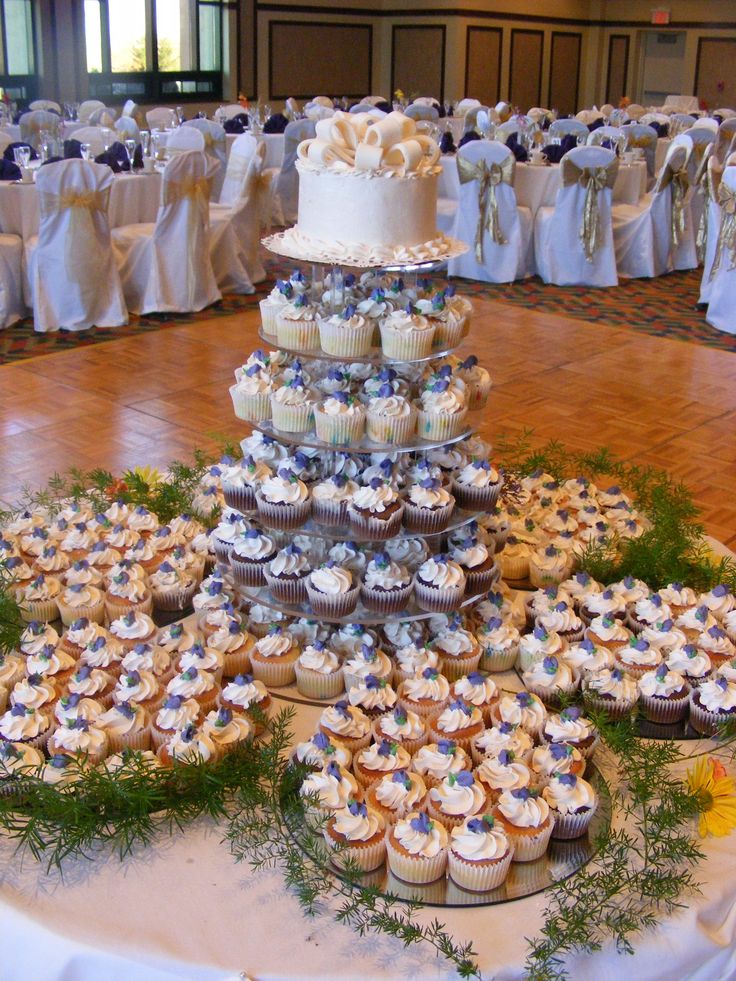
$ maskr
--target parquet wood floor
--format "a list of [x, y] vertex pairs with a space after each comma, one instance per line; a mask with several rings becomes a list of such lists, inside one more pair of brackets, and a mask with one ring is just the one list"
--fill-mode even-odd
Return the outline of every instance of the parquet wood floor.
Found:
[[[534, 428], [538, 442], [557, 437], [574, 448], [591, 449], [605, 444], [622, 457], [668, 468], [690, 487], [703, 510], [707, 530], [726, 544], [736, 545], [736, 356], [700, 346], [478, 300], [472, 333], [464, 346], [489, 367], [495, 381], [489, 404], [477, 421], [485, 438]], [[243, 436], [248, 427], [234, 418], [228, 392], [233, 370], [258, 343], [256, 310], [39, 358], [0, 368], [0, 500], [14, 501], [24, 485], [41, 486], [53, 472], [73, 466], [103, 466], [115, 471], [141, 464], [161, 465], [175, 457], [187, 457], [194, 447], [214, 448], [213, 433]]]

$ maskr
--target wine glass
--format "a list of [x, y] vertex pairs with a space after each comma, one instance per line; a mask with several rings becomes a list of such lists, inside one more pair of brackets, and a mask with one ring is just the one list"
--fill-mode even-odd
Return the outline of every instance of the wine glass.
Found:
[[175, 109], [176, 118], [179, 126], [184, 122], [184, 111], [182, 106], [176, 106]]
[[92, 160], [92, 148], [90, 143], [80, 143], [80, 150], [83, 160], [88, 161]]
[[133, 173], [133, 163], [135, 152], [136, 147], [136, 143], [135, 139], [126, 139], [124, 143], [130, 166], [130, 172]]
[[146, 130], [141, 130], [139, 134], [142, 150], [143, 157], [147, 157], [150, 155], [151, 139], [151, 132]]
[[31, 149], [27, 145], [13, 148], [13, 153], [15, 164], [23, 170], [28, 167], [31, 157]]

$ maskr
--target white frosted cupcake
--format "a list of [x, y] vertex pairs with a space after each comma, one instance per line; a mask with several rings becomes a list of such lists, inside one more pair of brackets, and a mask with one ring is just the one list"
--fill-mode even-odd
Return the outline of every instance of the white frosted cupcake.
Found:
[[379, 387], [377, 395], [368, 401], [366, 416], [366, 433], [369, 439], [379, 444], [398, 445], [411, 443], [416, 429], [416, 409], [406, 397], [395, 393], [391, 384], [385, 383]]
[[320, 699], [335, 697], [341, 694], [344, 689], [342, 673], [340, 663], [336, 655], [321, 641], [315, 640], [314, 644], [306, 646], [295, 663], [296, 681], [298, 691], [307, 697]]
[[350, 615], [357, 605], [361, 582], [355, 580], [350, 570], [329, 560], [310, 573], [306, 584], [309, 602], [316, 615], [339, 618]]
[[309, 516], [311, 508], [311, 502], [307, 486], [289, 468], [280, 468], [276, 474], [266, 479], [255, 492], [259, 514], [264, 523], [270, 527], [282, 530], [291, 530], [305, 523]]
[[276, 284], [268, 296], [259, 302], [259, 306], [264, 333], [275, 336], [277, 331], [277, 315], [283, 309], [293, 300], [295, 293], [293, 284], [287, 280], [277, 280]]
[[414, 577], [416, 602], [419, 607], [427, 612], [440, 613], [451, 612], [459, 607], [465, 594], [466, 578], [460, 566], [445, 555], [438, 554], [425, 561], [418, 569]]
[[274, 599], [287, 604], [295, 604], [306, 602], [307, 598], [306, 584], [311, 570], [307, 557], [299, 546], [292, 542], [273, 557], [264, 570], [264, 576]]
[[560, 703], [560, 698], [572, 696], [579, 686], [580, 682], [580, 673], [565, 661], [554, 656], [546, 656], [540, 661], [535, 662], [522, 675], [522, 680], [526, 688], [541, 699], [547, 705], [556, 705]]
[[690, 723], [698, 732], [704, 735], [713, 735], [719, 727], [732, 720], [736, 715], [736, 683], [723, 676], [719, 676], [714, 680], [705, 682], [696, 688], [692, 689], [690, 695]]
[[383, 815], [354, 800], [349, 802], [347, 807], [335, 812], [324, 829], [325, 841], [333, 853], [332, 862], [339, 867], [348, 859], [363, 871], [371, 871], [381, 865], [386, 856], [385, 823]]
[[424, 884], [433, 882], [444, 875], [447, 863], [448, 834], [444, 826], [438, 821], [430, 819], [427, 814], [419, 811], [411, 811], [391, 828], [387, 836], [387, 860], [389, 868], [401, 880], [414, 884]]
[[401, 566], [392, 560], [387, 552], [376, 552], [367, 566], [362, 580], [360, 594], [363, 605], [369, 610], [388, 615], [400, 612], [408, 604], [413, 588], [412, 577], [404, 566]]
[[430, 789], [427, 807], [427, 812], [430, 817], [442, 823], [448, 831], [463, 824], [466, 819], [483, 813], [486, 806], [486, 794], [481, 784], [477, 782], [470, 770], [462, 770], [456, 774], [452, 773], [439, 784]]
[[331, 761], [321, 770], [307, 775], [300, 787], [300, 796], [307, 799], [306, 805], [309, 812], [319, 817], [327, 816], [347, 806], [351, 800], [361, 800], [362, 793], [353, 774], [335, 761]]
[[554, 820], [553, 838], [567, 840], [578, 838], [584, 835], [599, 804], [596, 792], [588, 782], [572, 773], [558, 773], [554, 774], [541, 793], [548, 804]]
[[252, 365], [244, 373], [236, 383], [229, 388], [229, 393], [231, 397], [236, 417], [245, 421], [260, 422], [271, 418], [271, 405], [270, 398], [273, 387], [272, 379], [256, 365]]
[[394, 826], [399, 819], [406, 817], [408, 813], [422, 811], [426, 803], [427, 788], [421, 776], [405, 769], [387, 773], [369, 786], [366, 792], [366, 802], [382, 814], [388, 827]]
[[414, 312], [413, 307], [409, 303], [405, 309], [393, 311], [381, 320], [379, 325], [382, 351], [385, 357], [397, 361], [409, 361], [420, 360], [431, 355], [436, 326], [425, 317]]
[[318, 438], [329, 445], [349, 447], [361, 441], [365, 430], [365, 408], [357, 398], [345, 392], [338, 391], [315, 405], [314, 410], [315, 429]]
[[298, 375], [274, 390], [270, 396], [272, 421], [275, 429], [290, 433], [305, 433], [312, 427], [314, 407], [316, 401], [315, 394], [307, 386], [303, 376]]
[[531, 862], [541, 857], [545, 852], [554, 828], [554, 822], [548, 802], [535, 790], [527, 787], [502, 793], [497, 804], [492, 810], [492, 814], [514, 847], [513, 862]]
[[495, 505], [503, 485], [503, 478], [487, 459], [476, 459], [464, 466], [455, 476], [452, 482], [452, 491], [459, 506], [471, 511], [490, 511]]
[[420, 747], [426, 744], [428, 737], [427, 726], [420, 716], [399, 706], [389, 713], [382, 715], [373, 722], [372, 730], [375, 739], [381, 741], [386, 739], [397, 743], [405, 748], [412, 755], [418, 751]]
[[362, 357], [370, 353], [374, 329], [373, 321], [357, 312], [354, 304], [349, 304], [342, 313], [318, 319], [319, 340], [323, 351], [336, 357], [351, 358]]
[[417, 431], [420, 438], [435, 441], [445, 441], [459, 435], [463, 428], [467, 414], [467, 405], [463, 396], [459, 389], [450, 385], [447, 379], [441, 377], [422, 392], [421, 399], [417, 407], [418, 413]]
[[317, 307], [311, 304], [304, 293], [296, 296], [293, 302], [288, 303], [276, 313], [276, 338], [280, 346], [293, 351], [308, 351], [319, 348], [320, 344], [317, 316]]
[[462, 888], [474, 892], [486, 892], [497, 888], [506, 880], [514, 854], [514, 847], [501, 826], [490, 813], [479, 817], [469, 818], [451, 832], [448, 859], [449, 873], [454, 882]]
[[269, 687], [283, 687], [293, 683], [296, 677], [295, 666], [300, 650], [287, 630], [277, 624], [273, 624], [268, 630], [266, 636], [259, 639], [250, 653], [251, 667], [254, 677]]
[[104, 621], [105, 609], [104, 597], [101, 590], [95, 586], [79, 583], [67, 586], [57, 597], [57, 602], [62, 623], [69, 625], [79, 618], [83, 618], [100, 624]]
[[311, 488], [312, 500], [312, 515], [315, 521], [328, 526], [339, 526], [348, 523], [348, 506], [358, 488], [356, 483], [341, 473], [337, 473], [317, 483]]

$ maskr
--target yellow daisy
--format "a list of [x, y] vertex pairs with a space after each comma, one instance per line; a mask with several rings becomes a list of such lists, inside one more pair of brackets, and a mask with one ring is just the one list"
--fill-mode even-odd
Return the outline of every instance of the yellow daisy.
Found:
[[728, 776], [722, 764], [713, 758], [702, 757], [687, 774], [687, 781], [690, 792], [698, 797], [700, 814], [698, 830], [701, 837], [711, 835], [719, 837], [726, 836], [736, 827], [736, 789], [733, 779]]
[[162, 481], [163, 478], [161, 474], [156, 468], [149, 466], [139, 466], [134, 468], [133, 472], [139, 479], [143, 480], [148, 487], [152, 488]]

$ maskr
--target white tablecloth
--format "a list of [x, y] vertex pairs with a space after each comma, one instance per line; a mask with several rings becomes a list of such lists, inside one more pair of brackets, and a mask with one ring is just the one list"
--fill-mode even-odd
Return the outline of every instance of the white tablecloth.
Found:
[[[82, 128], [84, 124], [77, 121], [64, 121], [62, 127], [62, 135], [64, 139], [72, 138], [76, 130]], [[21, 140], [20, 131], [20, 124], [11, 124], [1, 128], [0, 133], [6, 134], [10, 137], [12, 142], [17, 142]]]
[[[160, 200], [161, 177], [159, 173], [145, 174], [116, 174], [110, 195], [109, 220], [111, 228], [134, 223], [155, 221]], [[19, 184], [0, 181], [0, 231], [20, 235], [25, 241], [38, 234], [39, 222], [38, 192], [35, 184]]]
[[655, 174], [658, 174], [664, 163], [667, 152], [672, 141], [668, 138], [658, 138], [655, 153]]
[[[516, 166], [514, 187], [519, 205], [530, 208], [534, 216], [540, 207], [554, 205], [557, 191], [560, 185], [560, 165], [540, 166], [520, 163]], [[645, 193], [647, 180], [646, 165], [644, 161], [638, 161], [632, 164], [620, 164], [613, 192], [614, 203], [636, 204]], [[455, 155], [446, 155], [441, 158], [442, 171], [438, 186], [438, 197], [458, 199], [459, 183]]]
[[[139, 851], [121, 865], [116, 858], [104, 854], [92, 863], [79, 859], [66, 864], [64, 883], [27, 857], [20, 869], [10, 846], [0, 843], [0, 981], [175, 981], [235, 981], [241, 970], [257, 981], [405, 981], [418, 976], [430, 981], [448, 981], [453, 976], [443, 963], [422, 947], [407, 951], [387, 937], [360, 937], [328, 917], [306, 920], [277, 872], [255, 874], [245, 865], [237, 866], [221, 840], [223, 828], [204, 820], [196, 826]], [[579, 956], [570, 963], [572, 978], [618, 981], [625, 975], [640, 981], [717, 981], [736, 976], [736, 838], [706, 840], [707, 859], [695, 875], [703, 884], [703, 895], [689, 900], [686, 908], [637, 940], [634, 958], [617, 956], [609, 947], [594, 958]], [[472, 941], [478, 953], [484, 978], [511, 981], [522, 978], [526, 947], [524, 937], [536, 936], [543, 923], [544, 893], [501, 906], [472, 909], [425, 909], [418, 916], [425, 923], [438, 916], [458, 941]], [[313, 732], [319, 709], [299, 705], [294, 728], [298, 740]]]

